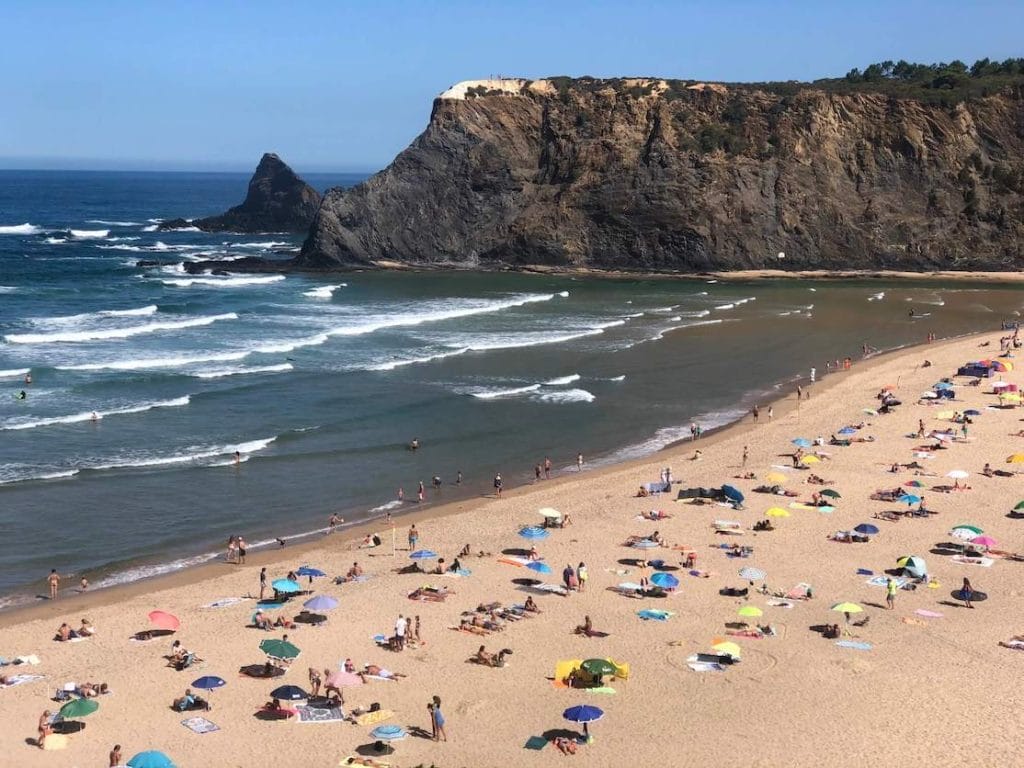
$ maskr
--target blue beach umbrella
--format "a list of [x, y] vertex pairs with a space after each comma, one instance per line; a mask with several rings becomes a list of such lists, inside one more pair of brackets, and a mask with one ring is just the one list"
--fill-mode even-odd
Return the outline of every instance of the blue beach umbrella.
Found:
[[948, 390], [953, 389], [953, 385], [949, 383], [940, 381], [933, 385], [932, 389], [939, 390]]
[[563, 713], [563, 718], [568, 721], [582, 724], [584, 735], [588, 743], [591, 741], [588, 729], [588, 723], [600, 720], [603, 716], [603, 711], [599, 708], [588, 705], [579, 705], [566, 709]]
[[850, 427], [844, 427], [838, 431], [838, 435], [848, 436], [856, 433], [856, 430]]
[[808, 448], [812, 446], [812, 442], [810, 440], [803, 438], [796, 438], [791, 441], [792, 444], [798, 447], [803, 448]]
[[920, 502], [921, 498], [915, 495], [911, 494], [907, 494], [896, 500], [900, 503], [910, 505], [916, 504]]
[[739, 570], [738, 575], [744, 579], [751, 582], [765, 579], [767, 574], [763, 569], [748, 566]]
[[551, 567], [542, 562], [536, 561], [527, 564], [526, 567], [531, 570], [543, 574], [550, 574], [552, 571]]
[[303, 607], [307, 609], [316, 611], [331, 610], [335, 608], [339, 605], [339, 601], [335, 598], [323, 595], [319, 595], [311, 598], [303, 603]]
[[304, 565], [297, 569], [295, 573], [299, 576], [316, 577], [322, 577], [326, 576], [326, 573], [319, 569], [306, 565]]
[[673, 589], [679, 586], [679, 579], [670, 573], [662, 572], [656, 572], [651, 576], [650, 581], [653, 584], [664, 589]]
[[215, 676], [203, 676], [192, 682], [191, 687], [203, 690], [212, 690], [226, 685], [226, 681], [219, 677]]
[[177, 768], [169, 756], [159, 751], [152, 750], [138, 753], [129, 759], [126, 765], [130, 768]]
[[272, 690], [270, 696], [275, 699], [291, 701], [305, 700], [309, 699], [309, 694], [299, 687], [294, 685], [284, 685]]
[[853, 530], [858, 533], [864, 535], [875, 535], [879, 533], [879, 528], [871, 524], [862, 523], [856, 526]]
[[381, 725], [371, 731], [370, 737], [380, 741], [396, 741], [401, 740], [407, 737], [407, 732], [401, 726], [393, 725]]
[[271, 586], [275, 591], [285, 593], [296, 593], [301, 591], [303, 589], [297, 582], [284, 578], [273, 580]]
[[419, 560], [434, 559], [438, 557], [437, 553], [430, 550], [424, 550], [418, 550], [413, 552], [409, 555], [410, 559]]
[[723, 494], [729, 499], [738, 503], [742, 503], [745, 497], [741, 491], [730, 485], [723, 485], [721, 489]]
[[535, 526], [526, 526], [519, 531], [519, 535], [524, 538], [529, 539], [539, 540], [547, 538], [550, 535], [548, 531], [542, 528]]

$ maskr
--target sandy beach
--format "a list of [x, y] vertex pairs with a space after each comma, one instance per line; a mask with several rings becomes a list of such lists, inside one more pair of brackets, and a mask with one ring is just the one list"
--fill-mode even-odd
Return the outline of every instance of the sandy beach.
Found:
[[[382, 547], [359, 549], [365, 529], [336, 533], [304, 546], [262, 553], [240, 566], [220, 563], [151, 582], [48, 602], [0, 617], [0, 657], [37, 655], [39, 664], [2, 667], [1, 675], [30, 674], [44, 678], [0, 690], [2, 763], [20, 766], [104, 766], [114, 743], [128, 756], [147, 749], [162, 750], [181, 768], [200, 766], [333, 766], [373, 742], [373, 723], [266, 721], [255, 714], [278, 684], [308, 687], [307, 668], [336, 671], [347, 657], [359, 668], [368, 662], [408, 676], [344, 689], [345, 712], [377, 703], [394, 715], [380, 722], [410, 731], [383, 760], [394, 766], [545, 766], [582, 760], [591, 765], [828, 766], [894, 764], [1010, 765], [1021, 747], [1011, 715], [1021, 698], [1015, 670], [1024, 654], [998, 645], [1024, 630], [1017, 611], [1024, 588], [1024, 563], [996, 556], [988, 566], [955, 562], [949, 529], [972, 523], [1009, 553], [1024, 549], [1012, 509], [1024, 496], [1021, 475], [984, 477], [982, 467], [1016, 471], [1005, 459], [1024, 447], [1020, 408], [999, 409], [988, 378], [977, 388], [955, 378], [956, 400], [936, 405], [918, 403], [921, 394], [964, 362], [997, 355], [1001, 333], [996, 331], [871, 359], [814, 386], [798, 408], [793, 392], [759, 418], [637, 461], [537, 483], [497, 498], [471, 500], [397, 519], [394, 533], [379, 522]], [[250, 626], [255, 599], [204, 609], [215, 600], [256, 596], [262, 565], [272, 581], [306, 563], [327, 572], [311, 588], [340, 602], [323, 625], [263, 631]], [[64, 683], [106, 682], [111, 689], [62, 751], [42, 751], [35, 746], [36, 722]], [[522, 604], [531, 595], [542, 611], [483, 636], [456, 630], [461, 614], [485, 603]], [[558, 661], [592, 658], [629, 664], [628, 679], [606, 677], [602, 690], [570, 689], [553, 680]], [[532, 546], [517, 531], [541, 523], [544, 506], [571, 516], [572, 524], [535, 543], [549, 576], [501, 562], [502, 551]], [[537, 751], [523, 748], [530, 738], [580, 730], [561, 715], [577, 703], [601, 708], [605, 715], [590, 727], [594, 739], [566, 758], [550, 743]], [[461, 558], [466, 576], [394, 573], [410, 563], [406, 533], [415, 519], [421, 547], [450, 561], [464, 545], [490, 555]], [[924, 470], [888, 468], [916, 460], [919, 420], [930, 430], [961, 427], [939, 413], [978, 409], [966, 437], [918, 461]], [[622, 560], [665, 559], [680, 586], [666, 597], [628, 598], [609, 589], [654, 574]], [[886, 609], [886, 588], [866, 583], [910, 554], [925, 558], [932, 582], [897, 592], [894, 610]], [[271, 681], [243, 677], [239, 669], [266, 660], [259, 643], [286, 635], [302, 652], [284, 676]], [[851, 437], [873, 441], [817, 448], [829, 456], [803, 470], [792, 469], [793, 438], [825, 438], [861, 421]], [[585, 590], [562, 596], [528, 590], [511, 581], [536, 576], [560, 584], [563, 567], [585, 562], [589, 576]], [[813, 599], [778, 600], [751, 589], [746, 597], [720, 595], [720, 589], [749, 587], [737, 572], [746, 566], [764, 570], [770, 593], [812, 584]], [[177, 713], [170, 703], [200, 676], [220, 676], [227, 684], [212, 692], [210, 712]], [[687, 661], [720, 638], [738, 643], [741, 660], [719, 671], [695, 672]], [[718, 488], [727, 482], [745, 494], [743, 508], [675, 501], [679, 488]], [[898, 487], [923, 495], [931, 516], [873, 519], [907, 506], [868, 498], [874, 491]], [[391, 634], [399, 614], [421, 620], [421, 643], [397, 653], [378, 646], [373, 636]], [[756, 606], [775, 635], [756, 637], [726, 635], [743, 606]], [[148, 642], [131, 641], [157, 608], [180, 618], [180, 631]], [[822, 487], [805, 482], [813, 472], [841, 495], [829, 513], [805, 507]], [[636, 491], [670, 465], [675, 484], [670, 494], [637, 499]], [[54, 642], [61, 621], [75, 627], [87, 617], [98, 632], [82, 642]], [[435, 694], [442, 702], [448, 741], [432, 741], [427, 704]], [[880, 529], [867, 543], [839, 543], [827, 537], [865, 522]], [[175, 638], [203, 661], [177, 672], [165, 659]], [[490, 652], [511, 649], [506, 666], [496, 669], [468, 661], [482, 643]], [[970, 610], [951, 596], [965, 577], [988, 598]], [[783, 474], [794, 498], [753, 492], [772, 471]], [[879, 390], [888, 384], [903, 402], [892, 414], [873, 415]], [[409, 592], [430, 585], [452, 592], [443, 602], [410, 601]], [[629, 536], [647, 537], [657, 530], [669, 546], [641, 550], [623, 545]], [[845, 600], [864, 607], [850, 627], [830, 606]], [[220, 730], [195, 734], [181, 723], [189, 716], [204, 716]], [[774, 506], [787, 510], [770, 531], [750, 530]], [[370, 578], [362, 582], [333, 584], [355, 561]], [[953, 470], [967, 470], [969, 490], [943, 491]], [[738, 521], [741, 535], [715, 534], [715, 520]], [[572, 631], [587, 616], [604, 636], [585, 637]], [[840, 646], [814, 628], [836, 623], [843, 628]], [[694, 550], [698, 577], [681, 566], [682, 546]], [[731, 558], [722, 544], [752, 547], [749, 557]], [[306, 595], [269, 614], [295, 616]], [[667, 620], [640, 620], [640, 610], [670, 611]], [[654, 509], [671, 517], [656, 522], [637, 517]], [[1017, 370], [999, 376], [1024, 385]]]

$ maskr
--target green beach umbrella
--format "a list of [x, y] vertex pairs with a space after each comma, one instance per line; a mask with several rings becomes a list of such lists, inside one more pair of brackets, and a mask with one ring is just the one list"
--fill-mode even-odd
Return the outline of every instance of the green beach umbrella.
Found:
[[858, 604], [851, 602], [840, 602], [842, 603], [837, 603], [831, 606], [830, 610], [845, 613], [858, 613], [863, 612], [863, 608]]
[[1016, 506], [1015, 505], [1014, 510], [1020, 510], [1024, 509], [1024, 500], [1018, 502]]
[[91, 699], [81, 698], [73, 700], [62, 706], [59, 712], [60, 716], [65, 719], [70, 719], [84, 717], [96, 711], [99, 707], [99, 703]]
[[616, 668], [612, 663], [605, 659], [592, 658], [584, 661], [580, 665], [582, 669], [593, 675], [604, 675], [615, 674]]
[[832, 489], [825, 489], [820, 492], [820, 495], [833, 498], [841, 498], [841, 494], [837, 491]]
[[289, 642], [281, 639], [266, 639], [261, 642], [259, 646], [260, 650], [270, 657], [279, 659], [290, 660], [297, 658], [300, 653], [300, 649], [296, 646]]
[[743, 605], [737, 612], [738, 615], [742, 617], [761, 617], [763, 613], [762, 609], [752, 605]]

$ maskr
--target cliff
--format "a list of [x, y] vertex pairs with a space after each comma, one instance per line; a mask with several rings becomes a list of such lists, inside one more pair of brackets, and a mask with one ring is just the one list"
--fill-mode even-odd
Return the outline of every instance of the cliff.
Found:
[[643, 79], [606, 80], [555, 78], [548, 80], [471, 81], [454, 86], [435, 100], [427, 129], [384, 170], [354, 188], [326, 193], [295, 266], [307, 269], [366, 267], [382, 261], [471, 268], [539, 265], [624, 270], [685, 271], [752, 269], [1020, 269], [1024, 264], [1024, 89], [1017, 80], [988, 94], [953, 100], [937, 91], [924, 98], [855, 87], [829, 89], [815, 84], [731, 85]]
[[321, 195], [298, 176], [276, 154], [266, 153], [262, 158], [250, 180], [245, 200], [221, 215], [193, 220], [177, 219], [166, 221], [158, 226], [162, 230], [195, 227], [205, 231], [264, 232], [304, 232], [310, 227], [321, 201]]

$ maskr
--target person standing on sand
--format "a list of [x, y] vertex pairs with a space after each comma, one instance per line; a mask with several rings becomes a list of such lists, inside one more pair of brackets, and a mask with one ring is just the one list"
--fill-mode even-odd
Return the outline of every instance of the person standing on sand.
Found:
[[115, 768], [122, 765], [121, 745], [115, 744], [109, 755], [109, 764], [110, 768]]
[[757, 423], [759, 420], [760, 411], [758, 406], [754, 405], [751, 410], [751, 412], [754, 423]]
[[585, 563], [580, 562], [576, 571], [578, 583], [578, 588], [580, 592], [584, 591], [586, 582], [588, 578], [588, 572]]
[[578, 469], [581, 473], [584, 461], [583, 455], [580, 451], [577, 455], [576, 461]]
[[539, 482], [541, 478], [542, 468], [540, 464], [536, 464], [534, 469], [535, 473], [535, 482]]
[[744, 468], [747, 464], [749, 456], [749, 446], [744, 445], [742, 455], [742, 465]]
[[260, 573], [259, 577], [260, 589], [260, 600], [263, 600], [264, 598], [267, 585], [267, 571], [266, 567], [262, 567]]
[[896, 582], [891, 577], [887, 579], [886, 588], [886, 596], [887, 608], [891, 610], [895, 609], [895, 600], [898, 587]]
[[494, 478], [493, 482], [493, 486], [497, 497], [501, 498], [503, 483], [502, 478], [500, 473], [497, 473]]
[[552, 465], [551, 461], [549, 457], [545, 457], [543, 466], [544, 470], [544, 478], [549, 480]]
[[334, 533], [337, 526], [341, 520], [336, 513], [332, 513], [329, 519], [328, 534]]
[[963, 581], [961, 592], [961, 596], [967, 608], [973, 609], [972, 598], [973, 600], [973, 588], [969, 580], [965, 577]]
[[803, 392], [802, 388], [799, 384], [796, 388], [796, 398], [798, 403], [798, 407], [799, 407], [799, 403], [802, 398]]
[[463, 473], [459, 469], [456, 474], [456, 484], [457, 486], [461, 486], [463, 478]]
[[238, 564], [245, 565], [246, 549], [246, 543], [243, 537], [239, 536], [237, 541], [238, 549]]
[[49, 591], [51, 600], [57, 599], [58, 592], [60, 581], [60, 577], [56, 569], [51, 569], [48, 579]]
[[414, 551], [416, 547], [418, 541], [419, 535], [414, 523], [410, 528], [408, 534], [408, 543], [410, 551]]
[[37, 745], [40, 749], [44, 749], [45, 737], [53, 733], [52, 726], [50, 721], [52, 716], [51, 712], [47, 709], [41, 715], [38, 722], [38, 728]]
[[773, 415], [774, 411], [773, 406], [769, 406], [767, 413], [769, 423], [773, 420]]

